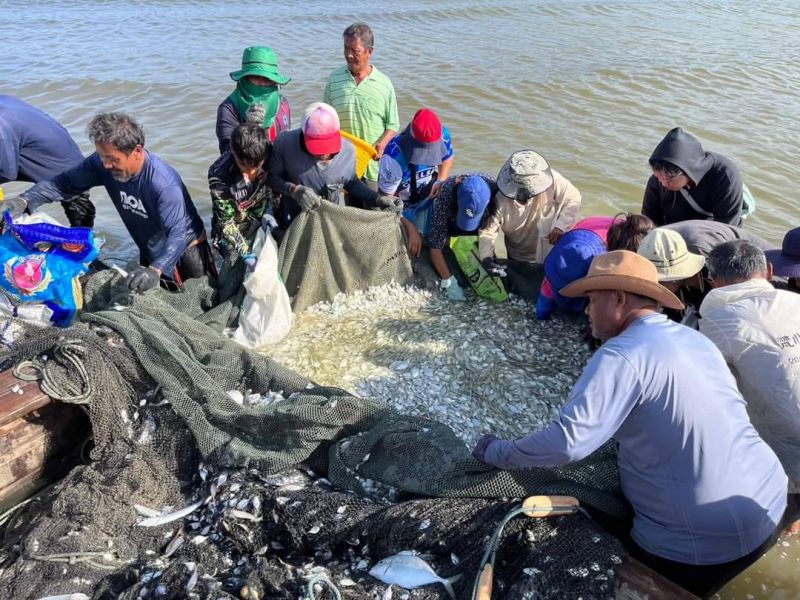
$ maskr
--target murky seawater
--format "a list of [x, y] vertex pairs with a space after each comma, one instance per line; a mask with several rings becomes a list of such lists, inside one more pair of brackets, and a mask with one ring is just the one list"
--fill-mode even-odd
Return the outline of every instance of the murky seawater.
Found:
[[[238, 68], [243, 46], [269, 44], [277, 50], [282, 71], [294, 79], [285, 88], [298, 122], [304, 106], [320, 98], [327, 74], [342, 63], [341, 30], [357, 19], [370, 23], [376, 34], [374, 63], [394, 80], [403, 123], [422, 105], [434, 107], [453, 134], [456, 156], [454, 172], [471, 169], [496, 172], [509, 153], [527, 146], [538, 149], [583, 192], [583, 215], [638, 210], [648, 173], [647, 157], [666, 131], [679, 124], [699, 135], [705, 146], [735, 159], [758, 200], [758, 210], [746, 226], [776, 244], [797, 221], [795, 191], [800, 179], [800, 163], [796, 157], [800, 128], [800, 63], [796, 59], [800, 42], [800, 13], [793, 2], [700, 0], [690, 3], [648, 0], [521, 0], [511, 1], [445, 0], [393, 2], [291, 0], [286, 2], [199, 0], [135, 3], [119, 0], [56, 0], [29, 2], [0, 0], [0, 91], [20, 97], [46, 110], [66, 125], [85, 152], [91, 151], [84, 127], [95, 112], [120, 109], [136, 116], [146, 129], [148, 147], [171, 163], [182, 175], [207, 223], [211, 215], [205, 173], [217, 154], [214, 124], [216, 107], [234, 87], [227, 74]], [[131, 251], [117, 214], [97, 190], [99, 228], [108, 236], [106, 256], [129, 257]], [[798, 545], [794, 543], [771, 563], [775, 570], [797, 573]], [[757, 583], [726, 593], [724, 597], [768, 596]], [[5, 186], [9, 194], [25, 188], [14, 184]], [[776, 592], [775, 598], [800, 595], [797, 585], [789, 596]]]

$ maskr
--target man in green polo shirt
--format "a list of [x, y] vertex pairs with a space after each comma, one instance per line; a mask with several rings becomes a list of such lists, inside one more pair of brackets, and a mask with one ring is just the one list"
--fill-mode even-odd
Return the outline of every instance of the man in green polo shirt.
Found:
[[374, 37], [371, 28], [366, 23], [353, 23], [343, 32], [344, 53], [347, 64], [335, 70], [330, 74], [324, 90], [323, 101], [336, 109], [339, 117], [341, 129], [373, 145], [377, 152], [377, 159], [370, 162], [364, 177], [368, 185], [377, 190], [378, 162], [386, 146], [399, 130], [399, 120], [395, 92], [391, 81], [373, 65], [369, 62], [373, 51]]

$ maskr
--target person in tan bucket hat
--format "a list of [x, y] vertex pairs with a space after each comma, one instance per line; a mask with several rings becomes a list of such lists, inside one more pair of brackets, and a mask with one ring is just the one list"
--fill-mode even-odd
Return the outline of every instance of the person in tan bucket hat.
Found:
[[642, 256], [624, 249], [595, 256], [586, 276], [565, 287], [560, 293], [569, 297], [589, 296], [588, 312], [594, 336], [606, 340], [589, 361], [555, 420], [547, 427], [517, 440], [503, 440], [490, 433], [481, 438], [472, 453], [478, 460], [503, 469], [559, 466], [581, 460], [614, 438], [622, 492], [633, 508], [634, 517], [629, 539], [626, 531], [618, 531], [632, 555], [697, 595], [707, 596], [759, 557], [771, 545], [794, 514], [787, 507], [787, 477], [772, 449], [760, 438], [750, 422], [745, 403], [719, 350], [701, 333], [673, 322], [658, 312], [660, 307], [681, 308], [681, 300], [659, 283], [655, 266]]
[[494, 196], [496, 208], [479, 233], [479, 256], [483, 266], [490, 275], [505, 275], [506, 268], [494, 259], [495, 242], [499, 233], [503, 233], [508, 259], [508, 282], [511, 289], [522, 296], [535, 302], [543, 276], [542, 265], [553, 244], [577, 223], [581, 200], [580, 191], [562, 175], [552, 168], [544, 157], [536, 151], [528, 149], [515, 152], [506, 160], [497, 177], [497, 191]]
[[685, 325], [697, 328], [697, 311], [710, 286], [704, 279], [703, 270], [705, 259], [702, 255], [690, 252], [684, 239], [677, 231], [664, 228], [657, 228], [650, 231], [643, 239], [638, 249], [638, 253], [648, 259], [655, 267], [658, 274], [659, 282], [681, 299], [686, 306], [681, 310], [665, 310], [668, 317]]

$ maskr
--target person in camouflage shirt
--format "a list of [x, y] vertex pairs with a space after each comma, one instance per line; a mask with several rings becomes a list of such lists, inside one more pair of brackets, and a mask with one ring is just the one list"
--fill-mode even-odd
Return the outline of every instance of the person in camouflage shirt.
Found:
[[267, 131], [253, 122], [238, 126], [233, 132], [230, 149], [212, 164], [208, 173], [209, 186], [212, 203], [212, 244], [222, 254], [223, 262], [219, 278], [217, 302], [225, 301], [238, 291], [244, 276], [246, 267], [255, 265], [256, 257], [252, 252], [252, 243], [265, 215], [271, 215], [274, 198], [271, 189], [266, 185], [267, 175], [265, 168], [270, 149]]

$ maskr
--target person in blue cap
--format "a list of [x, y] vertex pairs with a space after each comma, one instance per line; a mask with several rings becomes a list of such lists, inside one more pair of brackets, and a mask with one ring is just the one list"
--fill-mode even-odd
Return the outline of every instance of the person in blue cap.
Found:
[[430, 250], [431, 261], [441, 280], [439, 285], [451, 300], [462, 301], [466, 298], [445, 258], [444, 249], [448, 247], [449, 238], [464, 235], [475, 235], [489, 212], [490, 201], [496, 190], [495, 180], [490, 175], [474, 172], [445, 179], [433, 204], [430, 227], [425, 239], [426, 244]]
[[586, 275], [594, 257], [605, 253], [607, 250], [605, 241], [597, 232], [587, 229], [573, 229], [561, 236], [545, 259], [544, 266], [545, 277], [542, 283], [536, 305], [536, 316], [538, 320], [547, 320], [558, 307], [570, 312], [581, 313], [585, 310], [588, 300], [583, 297], [568, 298], [559, 293], [564, 287]]

